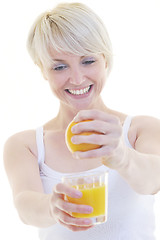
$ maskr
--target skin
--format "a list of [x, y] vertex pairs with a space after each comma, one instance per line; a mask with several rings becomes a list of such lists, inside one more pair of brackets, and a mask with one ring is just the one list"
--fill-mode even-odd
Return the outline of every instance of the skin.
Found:
[[[60, 172], [74, 172], [83, 171], [98, 167], [103, 164], [117, 171], [137, 193], [144, 194], [154, 194], [158, 192], [160, 188], [160, 120], [146, 116], [137, 116], [133, 118], [129, 131], [128, 136], [133, 149], [128, 148], [123, 141], [122, 128], [126, 115], [107, 108], [100, 95], [106, 81], [106, 76], [107, 64], [102, 55], [82, 57], [69, 54], [52, 51], [51, 54], [56, 62], [49, 68], [42, 69], [45, 78], [48, 82], [52, 91], [60, 101], [60, 106], [58, 115], [44, 125], [45, 159], [45, 163], [51, 168]], [[89, 213], [93, 210], [90, 206], [78, 205], [69, 203], [64, 200], [64, 194], [77, 198], [81, 197], [81, 193], [77, 190], [60, 183], [53, 187], [53, 191], [50, 195], [44, 193], [39, 173], [39, 168], [37, 158], [37, 148], [35, 138], [35, 130], [29, 130], [12, 135], [5, 144], [4, 153], [4, 162], [7, 174], [12, 188], [15, 205], [21, 218], [24, 223], [40, 227], [47, 227], [57, 222], [73, 231], [83, 231], [93, 227], [90, 219], [77, 219], [72, 217], [69, 212]], [[87, 119], [92, 119], [94, 121], [79, 123], [71, 129], [75, 133], [79, 133], [83, 131], [96, 131], [101, 133], [100, 135], [80, 136], [74, 136], [72, 139], [73, 143], [80, 143], [84, 142], [88, 143], [101, 144], [101, 148], [91, 151], [70, 153], [65, 144], [65, 129], [73, 118], [77, 122]], [[91, 91], [87, 94], [76, 96], [72, 95], [65, 90], [79, 90], [87, 87], [92, 84]]]

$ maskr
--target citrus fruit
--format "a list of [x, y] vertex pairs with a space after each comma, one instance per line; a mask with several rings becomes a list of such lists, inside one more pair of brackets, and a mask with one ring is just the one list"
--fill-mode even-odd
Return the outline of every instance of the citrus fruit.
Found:
[[[75, 135], [87, 135], [96, 134], [100, 134], [100, 133], [92, 131], [86, 132], [82, 132], [78, 134], [76, 134], [72, 133], [71, 128], [79, 122], [74, 122], [73, 120], [68, 126], [66, 130], [65, 136], [65, 140], [68, 148], [72, 153], [76, 151], [87, 151], [95, 149], [100, 148], [100, 145], [96, 144], [84, 143], [76, 144], [72, 143], [71, 138]], [[93, 120], [84, 120], [80, 122], [92, 121]]]

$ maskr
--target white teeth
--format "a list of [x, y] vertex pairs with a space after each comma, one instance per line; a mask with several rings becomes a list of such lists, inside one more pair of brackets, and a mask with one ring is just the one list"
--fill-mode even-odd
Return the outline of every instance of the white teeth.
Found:
[[86, 93], [90, 90], [91, 86], [87, 87], [83, 89], [77, 90], [72, 90], [68, 89], [68, 92], [74, 95], [81, 95]]

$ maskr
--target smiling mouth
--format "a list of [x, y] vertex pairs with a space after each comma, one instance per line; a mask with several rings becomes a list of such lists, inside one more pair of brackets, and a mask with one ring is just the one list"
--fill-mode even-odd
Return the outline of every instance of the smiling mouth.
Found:
[[73, 95], [83, 95], [87, 93], [91, 90], [92, 85], [89, 85], [88, 87], [81, 89], [68, 89], [64, 90], [66, 91], [70, 94]]

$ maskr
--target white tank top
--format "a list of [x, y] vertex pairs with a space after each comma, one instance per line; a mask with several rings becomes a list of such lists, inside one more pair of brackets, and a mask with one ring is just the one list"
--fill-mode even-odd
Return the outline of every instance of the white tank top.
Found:
[[[110, 169], [103, 165], [99, 167], [98, 166], [97, 170], [107, 169], [109, 173], [108, 190], [108, 217], [107, 222], [96, 226], [86, 231], [77, 232], [73, 232], [64, 227], [59, 224], [55, 224], [51, 227], [39, 229], [39, 236], [40, 240], [108, 240], [155, 240], [154, 234], [155, 226], [154, 209], [153, 211], [154, 200], [154, 196], [150, 195], [141, 195], [132, 190], [125, 180], [119, 175], [117, 171]], [[61, 177], [68, 174], [66, 174], [55, 171], [49, 167], [45, 163], [45, 150], [43, 140], [43, 127], [39, 127], [36, 132], [36, 136], [38, 152], [38, 160], [40, 172], [40, 176], [42, 181], [45, 193], [51, 193], [54, 185], [61, 181]], [[125, 120], [123, 127], [123, 133], [125, 142], [128, 147], [132, 149], [132, 147], [128, 139], [128, 132], [132, 119], [129, 115]], [[89, 170], [89, 172], [93, 170]]]

